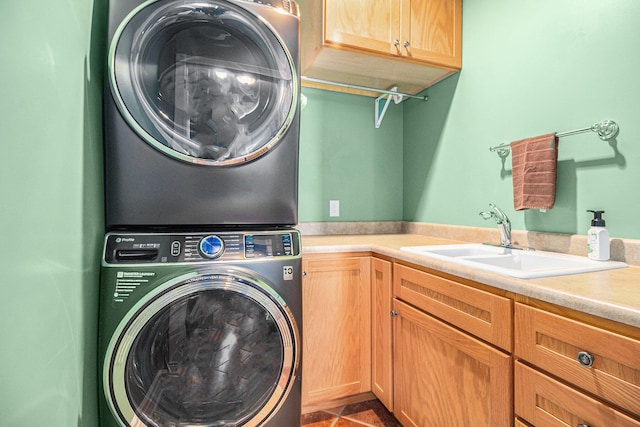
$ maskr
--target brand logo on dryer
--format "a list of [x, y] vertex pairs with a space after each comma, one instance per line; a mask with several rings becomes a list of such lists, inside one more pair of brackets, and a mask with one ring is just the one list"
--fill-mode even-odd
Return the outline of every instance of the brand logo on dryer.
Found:
[[135, 240], [135, 238], [129, 237], [117, 237], [115, 240], [116, 243], [129, 242], [134, 242]]

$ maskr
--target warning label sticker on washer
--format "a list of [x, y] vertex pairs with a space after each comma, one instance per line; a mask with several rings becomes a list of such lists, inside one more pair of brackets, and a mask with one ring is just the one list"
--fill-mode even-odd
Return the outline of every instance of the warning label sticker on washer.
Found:
[[156, 273], [152, 272], [134, 271], [118, 271], [116, 275], [116, 280], [115, 289], [113, 297], [113, 302], [124, 302], [137, 287], [148, 283], [150, 279], [154, 277]]
[[294, 273], [293, 275], [294, 270], [293, 266], [283, 266], [283, 280], [293, 280], [294, 278]]

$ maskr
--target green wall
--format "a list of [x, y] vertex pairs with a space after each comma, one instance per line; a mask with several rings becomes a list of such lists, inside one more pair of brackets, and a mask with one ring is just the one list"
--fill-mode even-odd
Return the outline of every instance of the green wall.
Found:
[[[402, 106], [391, 103], [379, 130], [374, 127], [374, 102], [372, 98], [304, 88], [303, 92], [308, 100], [301, 114], [299, 207], [299, 221], [398, 221], [402, 219], [402, 167], [403, 137]], [[340, 217], [329, 217], [329, 200], [340, 200]]]
[[[465, 0], [463, 71], [428, 90], [429, 102], [407, 101], [400, 106], [391, 105], [380, 130], [373, 127], [373, 99], [305, 88], [308, 104], [301, 114], [300, 221], [366, 221], [403, 220], [478, 226], [489, 226], [476, 214], [493, 201], [507, 211], [517, 229], [584, 233], [590, 222], [586, 209], [603, 208], [612, 236], [640, 238], [637, 218], [640, 205], [636, 184], [640, 181], [640, 81], [636, 78], [640, 63], [640, 1]], [[96, 335], [99, 256], [102, 234], [101, 112], [104, 2], [75, 0], [41, 2], [35, 7], [13, 0], [0, 2], [0, 27], [5, 39], [0, 44], [0, 110], [3, 153], [0, 166], [1, 287], [0, 314], [0, 413], [2, 426], [94, 427], [97, 423]], [[601, 142], [592, 133], [564, 138], [560, 142], [557, 207], [548, 212], [513, 212], [509, 157], [504, 165], [488, 146], [543, 133], [583, 127], [607, 118], [618, 120], [622, 132], [613, 144]], [[328, 200], [341, 200], [341, 217], [328, 217]]]
[[[463, 2], [463, 72], [427, 90], [430, 100], [424, 104], [411, 100], [404, 104], [404, 220], [475, 226], [492, 226], [477, 215], [492, 202], [503, 208], [511, 218], [514, 229], [585, 234], [592, 216], [586, 209], [603, 209], [611, 236], [640, 239], [638, 185], [640, 178], [640, 81], [637, 77], [640, 66], [640, 3], [636, 0], [591, 1], [577, 0], [544, 0], [530, 1], [485, 0]], [[593, 132], [560, 139], [556, 205], [546, 213], [535, 210], [514, 212], [511, 173], [511, 155], [503, 165], [497, 154], [489, 151], [490, 146], [551, 132], [561, 132], [587, 127], [604, 119], [615, 119], [622, 129], [613, 143], [602, 142]]]
[[[300, 221], [328, 221], [328, 199], [341, 198], [341, 221], [400, 220], [487, 227], [494, 227], [477, 215], [493, 201], [509, 214], [515, 229], [585, 234], [591, 218], [586, 209], [604, 209], [608, 229], [613, 237], [640, 238], [637, 216], [640, 208], [637, 184], [640, 180], [640, 82], [637, 77], [640, 66], [640, 3], [636, 0], [615, 0], [606, 2], [594, 0], [487, 0], [463, 2], [463, 71], [425, 91], [430, 101], [407, 100], [400, 106], [392, 105], [380, 130], [373, 127], [373, 99], [324, 91], [305, 90], [310, 102], [302, 114], [300, 189]], [[504, 163], [488, 147], [550, 132], [562, 132], [586, 127], [605, 119], [617, 120], [622, 131], [613, 142], [603, 142], [592, 132], [560, 139], [556, 207], [545, 213], [536, 210], [514, 211], [510, 155]], [[395, 178], [398, 172], [403, 175], [401, 182]], [[402, 160], [395, 156], [402, 151]]]
[[3, 39], [0, 45], [0, 106], [2, 149], [0, 172], [0, 192], [2, 199], [0, 210], [2, 279], [0, 285], [0, 424], [4, 427], [44, 426], [50, 427], [97, 426], [96, 336], [99, 247], [102, 233], [101, 130], [101, 52], [95, 35], [102, 32], [91, 23], [98, 12], [92, 1], [77, 0], [40, 2], [34, 4], [8, 0], [0, 3], [0, 26]]

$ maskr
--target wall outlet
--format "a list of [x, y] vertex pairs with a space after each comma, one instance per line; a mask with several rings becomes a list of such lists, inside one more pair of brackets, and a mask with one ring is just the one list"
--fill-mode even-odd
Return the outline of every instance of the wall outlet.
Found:
[[329, 203], [329, 216], [332, 217], [339, 217], [340, 215], [339, 200], [330, 200]]

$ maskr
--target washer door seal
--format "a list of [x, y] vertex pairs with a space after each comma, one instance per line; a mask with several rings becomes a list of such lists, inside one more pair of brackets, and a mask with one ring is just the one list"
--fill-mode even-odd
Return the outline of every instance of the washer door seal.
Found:
[[250, 161], [266, 153], [278, 143], [293, 121], [300, 93], [296, 67], [285, 44], [268, 22], [232, 1], [214, 0], [197, 1], [181, 0], [152, 0], [144, 3], [130, 13], [117, 30], [111, 43], [109, 54], [109, 81], [112, 95], [122, 115], [132, 129], [145, 141], [167, 155], [190, 163], [218, 166], [234, 165]]
[[273, 289], [264, 282], [240, 273], [213, 273], [181, 278], [177, 283], [162, 287], [134, 306], [116, 330], [108, 348], [103, 369], [105, 396], [112, 411], [122, 426], [149, 426], [182, 425], [198, 426], [227, 425], [258, 426], [268, 420], [284, 402], [293, 385], [299, 361], [299, 346], [297, 326], [289, 309]]

